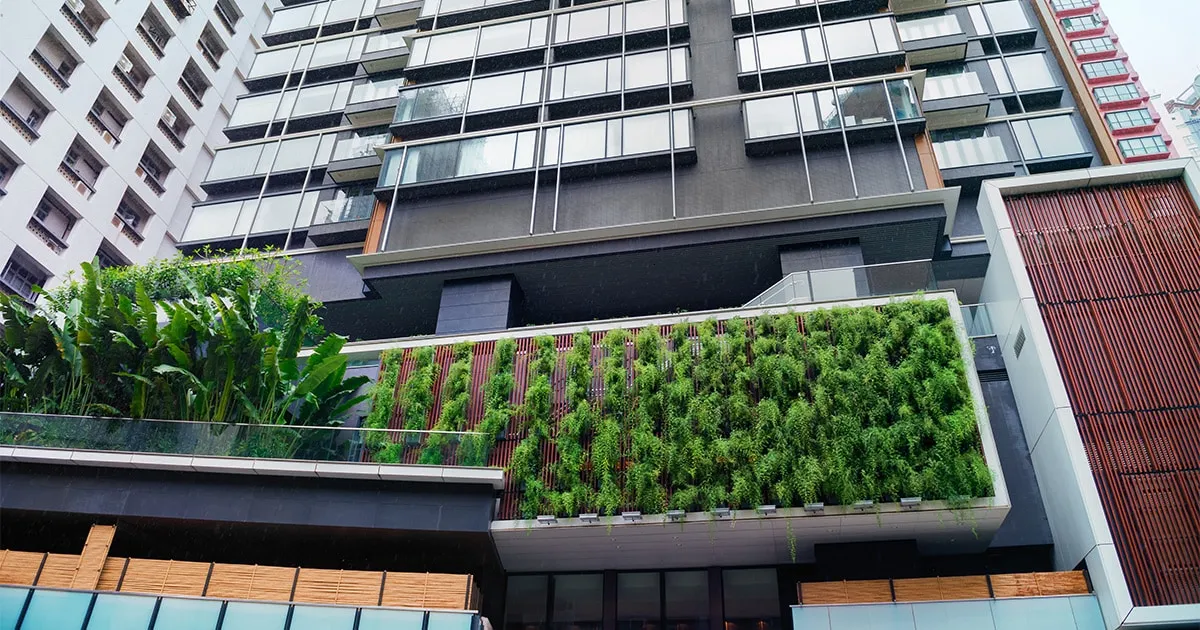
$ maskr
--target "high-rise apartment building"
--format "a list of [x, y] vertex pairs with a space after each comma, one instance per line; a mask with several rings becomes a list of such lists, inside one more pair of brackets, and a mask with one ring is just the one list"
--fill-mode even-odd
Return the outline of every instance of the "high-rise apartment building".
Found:
[[239, 64], [253, 49], [253, 39], [270, 18], [267, 4], [261, 0], [175, 0], [110, 2], [106, 0], [30, 0], [5, 2], [0, 27], [0, 114], [6, 123], [0, 126], [0, 210], [6, 219], [0, 230], [0, 280], [7, 291], [32, 299], [31, 286], [43, 285], [97, 257], [104, 266], [140, 263], [172, 253], [171, 225], [190, 214], [190, 206], [201, 196], [192, 170], [209, 159], [215, 139], [209, 132], [224, 126], [226, 102], [240, 90]]
[[0, 414], [0, 606], [0, 630], [86, 629], [479, 630], [618, 630], [1099, 629], [1181, 627], [1200, 621], [1200, 524], [1195, 515], [1196, 278], [1200, 174], [1192, 161], [1123, 165], [1090, 100], [1058, 57], [1063, 36], [1039, 0], [945, 2], [938, 0], [328, 0], [278, 7], [266, 28], [200, 188], [207, 195], [177, 232], [181, 250], [276, 247], [298, 261], [330, 329], [355, 338], [342, 352], [379, 382], [371, 414], [338, 427], [240, 425]]
[[1051, 44], [1065, 69], [1073, 92], [1084, 103], [1082, 109], [1106, 163], [1131, 163], [1175, 157], [1179, 155], [1158, 111], [1154, 106], [1116, 32], [1103, 12], [1099, 0], [1033, 0], [1045, 27], [1051, 30]]
[[1180, 153], [1189, 154], [1193, 157], [1200, 158], [1200, 75], [1198, 75], [1191, 86], [1177, 97], [1167, 102], [1165, 107], [1175, 123], [1181, 127], [1179, 135], [1185, 149]]

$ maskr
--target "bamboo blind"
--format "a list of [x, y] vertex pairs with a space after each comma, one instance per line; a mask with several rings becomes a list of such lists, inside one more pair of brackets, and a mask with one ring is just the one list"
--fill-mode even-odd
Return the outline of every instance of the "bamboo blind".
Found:
[[1086, 578], [1082, 571], [1073, 571], [983, 576], [918, 578], [912, 579], [819, 582], [801, 583], [797, 585], [798, 601], [806, 605], [853, 604], [865, 603], [942, 601], [996, 598], [1029, 597], [1086, 594], [1090, 593]]
[[119, 590], [123, 591], [144, 593], [199, 596], [204, 594], [204, 588], [209, 569], [209, 563], [189, 562], [129, 558]]
[[116, 527], [112, 525], [93, 525], [90, 530], [82, 552], [74, 578], [73, 588], [92, 590], [96, 589], [115, 535]]
[[42, 553], [0, 550], [0, 583], [16, 585], [33, 585], [46, 554]]
[[122, 577], [128, 560], [124, 558], [106, 558], [105, 563], [101, 571], [97, 585], [94, 590], [111, 591], [115, 591], [120, 583]]
[[221, 598], [249, 599], [278, 601], [289, 601], [296, 576], [296, 568], [252, 565], [213, 564], [211, 578], [206, 596]]
[[80, 559], [79, 555], [47, 553], [42, 569], [37, 581], [37, 585], [64, 588], [71, 588]]
[[297, 579], [294, 600], [315, 603], [342, 604], [365, 606], [373, 606], [378, 604], [383, 582], [383, 573], [377, 572], [342, 570], [307, 569], [301, 568]]

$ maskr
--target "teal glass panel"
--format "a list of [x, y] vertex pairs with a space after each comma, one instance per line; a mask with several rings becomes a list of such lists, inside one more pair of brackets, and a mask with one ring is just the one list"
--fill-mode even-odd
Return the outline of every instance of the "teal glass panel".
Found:
[[794, 630], [831, 630], [829, 610], [828, 607], [814, 606], [797, 606], [792, 609], [793, 615], [793, 624]]
[[424, 613], [418, 611], [404, 610], [388, 610], [363, 608], [359, 622], [358, 630], [421, 630], [423, 621]]
[[900, 604], [880, 604], [859, 606], [829, 607], [830, 627], [836, 630], [846, 630], [862, 628], [868, 628], [872, 630], [915, 630], [915, 626], [911, 606]]
[[[288, 605], [276, 604], [241, 602], [228, 602], [225, 615], [220, 630], [283, 630], [286, 620]], [[174, 630], [164, 626], [161, 630]]]
[[223, 602], [218, 600], [203, 600], [163, 598], [156, 618], [153, 630], [215, 630]]
[[995, 630], [990, 601], [979, 601], [914, 603], [910, 605], [917, 630], [959, 630], [965, 628], [972, 630]]
[[1098, 602], [1094, 595], [1076, 597], [1069, 597], [1075, 621], [1075, 630], [1105, 630], [1106, 628]]
[[353, 630], [356, 608], [342, 607], [295, 606], [289, 630]]
[[148, 596], [113, 594], [98, 594], [92, 613], [88, 621], [87, 630], [145, 630], [149, 627], [156, 598]]
[[474, 614], [440, 612], [429, 612], [428, 630], [472, 630]]
[[996, 630], [1059, 630], [1075, 628], [1075, 623], [1070, 598], [1054, 597], [1056, 598], [1023, 598], [1000, 600], [993, 600], [992, 604]]
[[89, 593], [40, 590], [35, 590], [22, 625], [22, 630], [78, 630], [82, 627], [85, 616], [93, 594]]
[[30, 589], [24, 588], [4, 587], [0, 587], [0, 630], [14, 630], [20, 613]]

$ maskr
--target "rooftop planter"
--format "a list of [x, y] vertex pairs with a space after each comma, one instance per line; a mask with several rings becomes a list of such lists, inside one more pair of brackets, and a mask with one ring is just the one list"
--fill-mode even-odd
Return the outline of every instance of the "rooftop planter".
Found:
[[[898, 537], [982, 548], [1008, 511], [1008, 500], [955, 297], [941, 294], [906, 301], [860, 300], [838, 309], [809, 304], [798, 310], [758, 309], [721, 313], [712, 319], [664, 318], [595, 323], [593, 331], [560, 327], [514, 339], [504, 333], [445, 339], [443, 346], [416, 339], [386, 353], [370, 427], [478, 431], [485, 443], [469, 455], [509, 471], [492, 535], [509, 570], [566, 570], [607, 555], [613, 568], [658, 567], [668, 549], [672, 566], [780, 562], [810, 554], [814, 542]], [[745, 536], [758, 536], [764, 543], [748, 551]], [[629, 550], [658, 548], [644, 555]]]

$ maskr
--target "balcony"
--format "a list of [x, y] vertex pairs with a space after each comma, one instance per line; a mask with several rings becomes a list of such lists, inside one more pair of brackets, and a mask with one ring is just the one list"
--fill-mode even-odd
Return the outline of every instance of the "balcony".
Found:
[[960, 61], [965, 59], [968, 39], [954, 13], [933, 17], [898, 21], [897, 26], [900, 38], [907, 55], [910, 67], [949, 61]]
[[379, 0], [375, 9], [375, 19], [379, 22], [380, 26], [386, 29], [408, 27], [412, 25], [416, 20], [423, 4], [422, 0]]
[[155, 174], [156, 170], [149, 167], [143, 162], [138, 165], [135, 170], [137, 177], [141, 178], [154, 194], [161, 197], [165, 192], [165, 187]]
[[179, 20], [183, 20], [194, 13], [196, 8], [196, 0], [166, 0], [166, 4], [173, 15]]
[[158, 129], [163, 133], [173, 147], [181, 151], [186, 147], [183, 140], [172, 127], [168, 126], [163, 120], [159, 120], [157, 124]]
[[112, 72], [113, 76], [117, 78], [119, 82], [133, 98], [136, 101], [141, 101], [144, 96], [141, 89], [142, 87], [137, 84], [129, 74], [114, 66]]
[[413, 35], [414, 31], [397, 31], [373, 34], [367, 38], [359, 61], [365, 70], [370, 74], [386, 72], [403, 68], [408, 60], [409, 51], [405, 38]]
[[64, 3], [60, 9], [61, 13], [66, 17], [76, 31], [89, 45], [95, 43], [97, 38], [95, 32], [100, 25], [99, 23], [91, 24], [71, 7], [69, 3]]
[[[456, 431], [410, 431], [406, 430], [219, 423], [119, 418], [98, 418], [0, 412], [0, 443], [15, 449], [6, 458], [26, 462], [62, 462], [62, 453], [70, 452], [72, 465], [243, 474], [277, 474], [290, 476], [382, 478], [391, 480], [458, 479], [470, 484], [482, 480], [501, 488], [503, 471], [484, 467], [470, 459], [483, 438], [479, 433]], [[451, 468], [477, 468], [478, 472], [457, 473]], [[440, 463], [431, 470], [423, 463], [435, 460]]]
[[98, 114], [93, 110], [89, 110], [86, 119], [100, 135], [104, 143], [115, 147], [120, 144], [120, 135], [121, 129], [116, 129], [109, 122], [105, 121], [103, 116]]
[[177, 84], [187, 99], [196, 109], [200, 109], [203, 107], [202, 98], [202, 92], [193, 87], [193, 86], [182, 77], [178, 80]]
[[137, 228], [131, 225], [122, 217], [118, 214], [114, 214], [113, 224], [118, 227], [121, 234], [132, 242], [135, 246], [139, 246], [144, 242], [144, 238]]
[[39, 51], [35, 49], [30, 54], [30, 59], [42, 72], [60, 91], [64, 90], [69, 86], [68, 77], [55, 68], [47, 58]]
[[416, 24], [420, 30], [432, 30], [436, 24], [437, 28], [444, 28], [477, 22], [499, 19], [523, 14], [547, 11], [551, 6], [550, 0], [472, 0], [464, 2], [445, 3], [453, 6], [443, 9], [443, 0], [424, 0]]
[[89, 181], [74, 168], [64, 162], [59, 165], [58, 171], [70, 184], [78, 193], [86, 199], [90, 199], [95, 193], [94, 185], [96, 180]]
[[369, 79], [361, 80], [353, 85], [344, 114], [353, 126], [369, 126], [388, 123], [396, 106], [396, 98], [405, 81], [403, 77], [374, 81]]
[[935, 76], [928, 76], [925, 81], [923, 94], [922, 107], [930, 130], [936, 130], [983, 124], [986, 119], [989, 106], [989, 96], [975, 72], [965, 72], [959, 74]]
[[993, 177], [1011, 176], [1015, 174], [1015, 169], [1008, 155], [1002, 139], [994, 136], [983, 136], [938, 142], [933, 143], [934, 152], [943, 177], [947, 184], [973, 182]]
[[844, 268], [815, 270], [792, 273], [746, 304], [746, 308], [762, 308], [907, 294], [937, 290], [938, 286], [934, 274], [932, 261], [897, 262]]
[[805, 24], [813, 24], [818, 22], [818, 1], [820, 5], [820, 20], [829, 21], [887, 11], [889, 3], [885, 0], [732, 0], [732, 24], [735, 32], [742, 33], [749, 32], [756, 29], [761, 31]]
[[390, 142], [392, 136], [389, 132], [363, 137], [351, 137], [338, 140], [334, 146], [327, 171], [333, 180], [340, 183], [378, 178], [381, 161], [375, 148]]
[[36, 217], [30, 219], [27, 225], [27, 229], [32, 233], [56, 254], [60, 254], [68, 248], [68, 244], [50, 229], [42, 223]]
[[821, 27], [809, 27], [744, 36], [734, 39], [738, 62], [738, 86], [743, 92], [755, 91], [889, 74], [905, 64], [906, 54], [898, 37], [894, 20], [891, 16], [835, 23]]
[[0, 99], [0, 117], [4, 118], [7, 122], [17, 130], [27, 141], [32, 143], [40, 137], [37, 130], [26, 122], [25, 117], [18, 112], [6, 102]]

